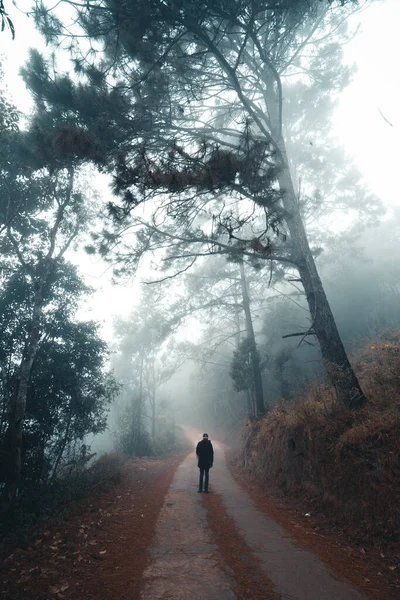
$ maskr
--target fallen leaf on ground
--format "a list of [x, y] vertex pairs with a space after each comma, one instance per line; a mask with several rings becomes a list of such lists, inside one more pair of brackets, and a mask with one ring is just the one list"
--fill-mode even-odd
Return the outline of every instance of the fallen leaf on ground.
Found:
[[50, 591], [55, 594], [59, 594], [65, 591], [69, 588], [69, 585], [67, 584], [63, 584], [61, 585], [57, 585], [50, 587]]

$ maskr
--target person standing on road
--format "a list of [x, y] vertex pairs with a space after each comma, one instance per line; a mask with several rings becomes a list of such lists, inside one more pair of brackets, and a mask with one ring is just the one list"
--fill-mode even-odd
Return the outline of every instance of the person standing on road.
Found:
[[213, 465], [214, 453], [212, 444], [208, 437], [208, 433], [204, 433], [203, 438], [197, 445], [196, 450], [196, 454], [198, 458], [198, 466], [200, 470], [199, 487], [198, 491], [200, 494], [203, 490], [203, 480], [205, 475], [204, 489], [204, 493], [208, 493], [209, 476], [209, 470]]

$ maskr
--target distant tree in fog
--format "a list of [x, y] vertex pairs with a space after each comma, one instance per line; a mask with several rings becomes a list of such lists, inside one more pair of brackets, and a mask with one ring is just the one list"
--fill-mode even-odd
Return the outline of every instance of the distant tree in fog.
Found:
[[166, 343], [175, 331], [180, 322], [179, 316], [169, 307], [162, 307], [160, 302], [157, 302], [157, 293], [152, 290], [145, 290], [139, 306], [127, 317], [119, 319], [115, 325], [115, 334], [118, 341], [116, 354], [113, 359], [117, 377], [124, 387], [122, 393], [124, 397], [123, 403], [130, 408], [123, 408], [124, 413], [129, 416], [129, 423], [125, 422], [121, 429], [124, 440], [124, 447], [129, 453], [136, 454], [142, 451], [142, 446], [146, 444], [147, 437], [145, 419], [149, 421], [152, 441], [156, 438], [157, 421], [159, 414], [158, 398], [157, 394], [160, 387], [169, 380], [182, 364], [182, 360], [167, 347]]
[[[222, 328], [225, 323], [225, 340], [231, 340], [235, 347], [240, 346], [247, 339], [247, 358], [250, 362], [251, 375], [246, 388], [240, 388], [248, 390], [253, 400], [249, 403], [249, 416], [261, 416], [265, 410], [265, 399], [259, 355], [253, 321], [253, 315], [254, 305], [259, 306], [261, 293], [259, 289], [258, 274], [243, 264], [243, 260], [235, 261], [226, 261], [221, 258], [211, 257], [185, 277], [186, 310], [187, 314], [195, 314], [200, 323], [206, 318], [210, 325], [210, 333], [214, 325], [216, 331]], [[208, 346], [208, 356], [212, 356], [214, 344], [210, 342]], [[216, 348], [224, 339], [217, 338], [215, 344]]]

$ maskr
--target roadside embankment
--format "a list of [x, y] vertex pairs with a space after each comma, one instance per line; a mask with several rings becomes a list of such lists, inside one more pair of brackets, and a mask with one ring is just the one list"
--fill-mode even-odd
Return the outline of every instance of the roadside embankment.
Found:
[[352, 359], [368, 400], [367, 406], [358, 411], [347, 411], [337, 405], [331, 389], [325, 385], [312, 386], [295, 402], [281, 402], [263, 420], [246, 425], [242, 448], [236, 460], [255, 480], [269, 482], [280, 488], [286, 495], [302, 500], [308, 511], [322, 511], [330, 521], [364, 545], [398, 545], [400, 520], [400, 434], [400, 338], [397, 334], [375, 343], [369, 344]]

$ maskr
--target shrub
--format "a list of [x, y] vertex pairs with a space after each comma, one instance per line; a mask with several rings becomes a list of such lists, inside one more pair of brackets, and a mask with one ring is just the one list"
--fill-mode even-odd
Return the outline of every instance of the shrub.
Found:
[[32, 534], [35, 528], [56, 513], [63, 518], [68, 518], [72, 503], [94, 492], [98, 493], [108, 490], [118, 483], [121, 477], [122, 468], [125, 459], [118, 453], [114, 452], [103, 455], [89, 467], [82, 467], [81, 463], [76, 464], [75, 468], [57, 479], [40, 487], [34, 486], [24, 489], [14, 506], [4, 506], [4, 511], [0, 515], [0, 538], [6, 538], [11, 542], [21, 541]]

